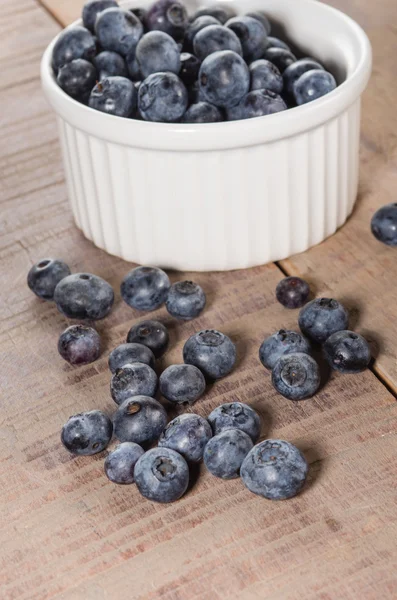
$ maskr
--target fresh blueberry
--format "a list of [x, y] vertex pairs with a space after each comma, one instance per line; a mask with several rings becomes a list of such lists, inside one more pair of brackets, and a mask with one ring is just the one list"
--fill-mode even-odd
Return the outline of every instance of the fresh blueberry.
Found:
[[60, 68], [66, 64], [76, 59], [84, 59], [88, 61], [92, 60], [96, 54], [96, 43], [91, 33], [86, 28], [79, 26], [65, 29], [58, 37], [53, 49], [52, 58], [52, 66], [56, 74]]
[[138, 460], [144, 453], [143, 448], [137, 444], [132, 442], [123, 442], [116, 447], [113, 451], [109, 453], [105, 460], [104, 465], [105, 473], [109, 480], [118, 484], [130, 484], [134, 483], [134, 471], [135, 465]]
[[230, 338], [219, 331], [213, 330], [203, 330], [190, 337], [185, 344], [183, 350], [183, 356], [185, 364], [191, 364], [199, 368], [208, 380], [215, 380], [227, 376], [232, 370], [236, 361], [236, 348]]
[[268, 18], [267, 18], [266, 14], [261, 11], [253, 11], [255, 12], [250, 12], [245, 15], [252, 18], [253, 18], [259, 21], [263, 26], [267, 35], [270, 33], [271, 29], [271, 25]]
[[130, 306], [138, 310], [145, 311], [152, 311], [157, 309], [165, 302], [171, 285], [167, 274], [162, 270], [156, 267], [136, 267], [127, 273], [121, 284], [121, 295], [124, 301]]
[[251, 91], [255, 90], [264, 89], [272, 91], [273, 93], [280, 94], [283, 89], [283, 78], [275, 65], [269, 61], [264, 59], [254, 61], [250, 64], [249, 69], [251, 77]]
[[273, 63], [279, 70], [281, 74], [293, 63], [297, 60], [293, 53], [291, 51], [278, 47], [269, 47], [265, 52], [263, 57]]
[[139, 40], [143, 34], [143, 27], [141, 22], [134, 14], [129, 11], [118, 8], [109, 8], [99, 14], [96, 21], [95, 30], [98, 40], [103, 49], [117, 52], [123, 56], [126, 56], [135, 50]]
[[212, 411], [208, 417], [214, 436], [228, 429], [238, 429], [248, 434], [254, 443], [258, 440], [261, 428], [261, 420], [258, 414], [248, 405], [240, 402], [233, 402], [220, 405]]
[[142, 75], [139, 64], [136, 57], [135, 51], [134, 51], [128, 55], [127, 55], [125, 59], [129, 76], [131, 80], [135, 82], [142, 80]]
[[129, 331], [127, 338], [127, 343], [138, 343], [147, 346], [153, 353], [156, 358], [160, 358], [165, 352], [169, 343], [169, 335], [166, 327], [161, 322], [154, 320], [145, 320], [133, 325]]
[[197, 18], [189, 24], [186, 30], [185, 37], [185, 41], [189, 50], [193, 50], [193, 41], [196, 34], [202, 29], [210, 25], [221, 25], [220, 21], [213, 17], [208, 15], [204, 15]]
[[365, 370], [368, 366], [371, 359], [371, 353], [369, 345], [365, 338], [358, 334], [348, 330], [336, 332], [329, 337], [324, 344], [323, 349], [325, 357], [331, 368], [345, 374], [357, 373]]
[[233, 479], [239, 477], [241, 465], [248, 453], [253, 447], [252, 439], [244, 431], [237, 429], [229, 429], [221, 432], [210, 439], [204, 449], [204, 463], [207, 469], [215, 476], [224, 479]]
[[157, 441], [166, 425], [167, 421], [167, 415], [163, 406], [156, 400], [150, 397], [142, 396], [136, 396], [125, 401], [118, 407], [113, 417], [114, 433], [120, 442], [134, 442], [138, 444], [145, 444]]
[[84, 4], [82, 13], [83, 25], [94, 34], [96, 20], [98, 15], [102, 12], [108, 8], [116, 8], [119, 6], [115, 0], [90, 0]]
[[206, 102], [200, 102], [192, 104], [188, 109], [184, 115], [181, 122], [186, 123], [212, 123], [217, 122], [224, 121], [223, 115], [219, 109], [213, 105]]
[[292, 276], [283, 279], [278, 284], [276, 288], [276, 299], [285, 307], [291, 309], [299, 308], [305, 305], [308, 299], [310, 292], [310, 288], [307, 282], [298, 277]]
[[287, 106], [281, 96], [265, 89], [258, 89], [250, 92], [243, 97], [240, 103], [227, 109], [227, 114], [228, 120], [240, 120], [258, 117], [276, 113], [286, 110]]
[[296, 401], [311, 397], [317, 392], [320, 384], [320, 373], [318, 364], [309, 354], [296, 352], [298, 353], [285, 354], [280, 357], [275, 364], [272, 371], [272, 384], [277, 391], [286, 398], [292, 400]]
[[299, 79], [302, 74], [308, 71], [313, 70], [323, 70], [322, 65], [313, 59], [309, 58], [303, 58], [293, 63], [284, 71], [283, 75], [284, 85], [285, 89], [288, 93], [293, 94], [294, 86], [295, 82]]
[[173, 73], [165, 72], [167, 73], [155, 73], [146, 78], [141, 84], [138, 95], [138, 107], [141, 114], [145, 121], [164, 122], [175, 122], [179, 121], [187, 109], [188, 101], [188, 96], [186, 88], [178, 76]]
[[176, 451], [180, 454], [189, 462], [199, 462], [202, 460], [205, 446], [212, 437], [212, 432], [211, 427], [206, 419], [196, 414], [182, 414], [171, 421], [166, 427], [159, 439], [158, 446], [169, 448]]
[[239, 39], [241, 44], [244, 59], [248, 62], [262, 58], [267, 46], [266, 39], [266, 31], [262, 23], [257, 19], [247, 16], [237, 16], [226, 22], [225, 26], [233, 31]]
[[89, 100], [89, 106], [96, 110], [109, 114], [127, 118], [133, 115], [136, 108], [137, 100], [137, 92], [131, 80], [124, 77], [115, 76], [105, 78], [98, 82], [92, 90]]
[[198, 76], [199, 69], [201, 64], [200, 60], [195, 56], [187, 52], [180, 53], [180, 67], [179, 76], [186, 86], [190, 86], [197, 80]]
[[101, 343], [99, 334], [91, 327], [83, 325], [72, 325], [65, 330], [61, 335], [58, 342], [58, 350], [60, 355], [68, 362], [73, 365], [80, 365], [92, 363], [98, 359], [100, 355], [100, 349]]
[[307, 461], [298, 448], [286, 441], [274, 439], [270, 439], [262, 442], [254, 447], [245, 458], [241, 468], [241, 477], [244, 484], [251, 492], [271, 500], [282, 500], [294, 497], [300, 492], [306, 480], [308, 469]]
[[52, 300], [56, 286], [62, 279], [70, 275], [70, 270], [68, 265], [61, 260], [49, 258], [41, 260], [32, 266], [28, 273], [27, 282], [30, 289], [37, 296], [45, 300]]
[[205, 100], [214, 105], [220, 107], [229, 107], [237, 105], [248, 91], [250, 84], [250, 76], [248, 68], [241, 56], [228, 50], [213, 53], [204, 60], [200, 68], [199, 77], [200, 92]]
[[146, 9], [142, 8], [133, 8], [129, 10], [139, 19], [144, 26], [145, 26], [146, 22], [147, 14], [148, 11]]
[[58, 70], [57, 81], [58, 85], [71, 97], [82, 102], [86, 103], [92, 89], [95, 85], [97, 78], [97, 73], [95, 68], [92, 63], [82, 59], [76, 59], [64, 65]]
[[228, 20], [236, 15], [235, 11], [230, 7], [225, 6], [221, 7], [217, 5], [202, 8], [195, 12], [192, 18], [192, 22], [203, 16], [210, 16], [216, 19], [222, 24], [225, 24]]
[[278, 360], [282, 355], [294, 353], [311, 353], [311, 347], [309, 342], [302, 334], [292, 331], [282, 329], [264, 340], [260, 347], [259, 356], [261, 362], [265, 368], [272, 370]]
[[373, 216], [371, 222], [371, 230], [376, 239], [385, 244], [391, 246], [397, 246], [397, 203], [393, 203], [384, 206], [377, 210], [377, 211]]
[[98, 79], [101, 80], [114, 76], [127, 77], [127, 69], [125, 61], [123, 57], [116, 52], [108, 51], [102, 51], [97, 55], [93, 61], [98, 73]]
[[77, 455], [92, 455], [103, 451], [108, 445], [112, 437], [113, 429], [112, 422], [106, 414], [98, 410], [94, 410], [72, 416], [63, 427], [61, 434], [61, 441], [68, 451]]
[[74, 319], [81, 319], [98, 320], [106, 317], [110, 312], [114, 302], [114, 291], [110, 284], [100, 277], [87, 273], [77, 273], [69, 276], [62, 279], [55, 288], [54, 297], [55, 302], [59, 311], [67, 317]]
[[187, 462], [180, 454], [169, 448], [153, 448], [144, 454], [138, 461], [135, 466], [134, 476], [136, 484], [142, 496], [152, 501], [163, 503], [169, 503], [178, 500], [186, 491], [189, 481], [189, 470]]
[[138, 43], [136, 50], [136, 58], [142, 74], [145, 79], [149, 74], [168, 71], [178, 74], [181, 66], [180, 54], [178, 45], [172, 37], [163, 31], [150, 31], [142, 37]]
[[110, 353], [108, 361], [110, 371], [113, 373], [122, 368], [126, 365], [136, 363], [143, 363], [149, 365], [153, 370], [155, 365], [155, 358], [153, 353], [148, 347], [138, 343], [126, 343], [118, 346]]
[[221, 25], [210, 25], [200, 30], [194, 37], [193, 44], [194, 54], [202, 61], [207, 57], [215, 52], [228, 50], [236, 53], [242, 57], [242, 49], [240, 41], [236, 34], [230, 29]]
[[145, 22], [149, 30], [159, 30], [165, 32], [177, 40], [182, 39], [188, 23], [188, 18], [186, 8], [177, 0], [157, 0], [149, 9], [147, 13]]
[[186, 403], [191, 404], [195, 402], [205, 393], [206, 383], [204, 376], [200, 370], [193, 365], [187, 364], [181, 365], [170, 365], [160, 376], [159, 382], [161, 394], [169, 401], [178, 404], [182, 404]]
[[121, 404], [128, 399], [137, 396], [147, 396], [154, 397], [156, 393], [158, 385], [158, 379], [154, 370], [148, 364], [136, 362], [138, 363], [125, 364], [125, 366], [116, 370], [112, 377], [110, 387], [111, 395], [116, 404]]
[[322, 343], [326, 341], [331, 335], [337, 331], [346, 330], [348, 325], [348, 313], [344, 306], [335, 299], [323, 298], [317, 298], [304, 306], [300, 311], [298, 320], [300, 329], [304, 334], [315, 342]]
[[[206, 296], [201, 286], [191, 281], [179, 281], [172, 285], [167, 296], [166, 305], [167, 311], [176, 318], [184, 320], [189, 320], [198, 317], [204, 308], [206, 303]], [[220, 111], [208, 104], [210, 111], [213, 107], [215, 113]]]
[[286, 50], [291, 51], [290, 47], [282, 40], [278, 38], [272, 36], [268, 36], [270, 37], [267, 37], [267, 48], [281, 48]]
[[329, 93], [335, 89], [337, 85], [335, 80], [332, 74], [323, 70], [315, 69], [306, 72], [299, 77], [295, 82], [293, 86], [293, 94], [297, 104], [300, 105], [313, 101]]

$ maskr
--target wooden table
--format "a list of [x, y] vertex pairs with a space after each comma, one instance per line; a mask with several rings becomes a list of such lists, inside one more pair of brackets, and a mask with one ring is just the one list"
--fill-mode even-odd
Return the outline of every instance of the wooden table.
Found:
[[[209, 309], [193, 323], [175, 324], [161, 308], [157, 315], [171, 326], [172, 345], [163, 365], [181, 361], [182, 342], [197, 329], [215, 326], [233, 337], [239, 349], [239, 366], [231, 376], [213, 386], [195, 410], [204, 415], [224, 401], [246, 400], [260, 412], [265, 422], [263, 437], [282, 437], [299, 445], [311, 463], [309, 484], [302, 495], [288, 502], [272, 503], [250, 494], [239, 481], [221, 482], [202, 470], [196, 484], [182, 501], [166, 506], [149, 503], [132, 487], [110, 485], [103, 473], [103, 456], [73, 459], [60, 445], [59, 430], [69, 415], [96, 407], [111, 413], [114, 407], [108, 392], [107, 352], [122, 340], [138, 315], [118, 299], [112, 315], [98, 326], [106, 348], [99, 362], [78, 369], [67, 366], [56, 353], [57, 337], [68, 323], [51, 304], [36, 300], [24, 283], [29, 266], [43, 256], [54, 255], [67, 259], [74, 271], [93, 271], [110, 281], [116, 290], [129, 265], [96, 249], [74, 226], [67, 201], [54, 116], [42, 96], [38, 66], [43, 49], [62, 26], [78, 16], [82, 0], [44, 0], [42, 5], [32, 0], [3, 0], [0, 15], [1, 62], [0, 98], [1, 142], [0, 335], [1, 376], [0, 451], [0, 599], [5, 600], [115, 600], [127, 598], [151, 600], [235, 599], [250, 600], [397, 600], [397, 537], [396, 450], [397, 411], [396, 304], [397, 252], [378, 243], [369, 232], [369, 221], [376, 208], [397, 198], [397, 1], [331, 0], [362, 24], [371, 39], [374, 51], [374, 73], [363, 103], [360, 193], [352, 219], [335, 236], [309, 251], [280, 263], [238, 272], [193, 275], [209, 294]], [[335, 374], [315, 398], [295, 405], [274, 393], [268, 373], [258, 363], [257, 352], [262, 337], [281, 327], [296, 327], [297, 312], [284, 310], [275, 300], [274, 289], [285, 273], [303, 275], [317, 294], [337, 297], [351, 309], [353, 326], [370, 340], [376, 359], [373, 368], [355, 377]]]

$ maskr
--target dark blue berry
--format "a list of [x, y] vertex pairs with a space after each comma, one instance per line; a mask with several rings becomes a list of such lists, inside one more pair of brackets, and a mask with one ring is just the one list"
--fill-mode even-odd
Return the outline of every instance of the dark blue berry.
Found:
[[105, 460], [104, 465], [105, 473], [109, 480], [118, 484], [130, 484], [134, 483], [134, 471], [135, 465], [138, 460], [144, 453], [143, 448], [137, 444], [132, 442], [123, 442], [116, 447], [113, 451], [109, 453]]
[[221, 25], [220, 21], [213, 17], [208, 15], [204, 15], [197, 18], [189, 24], [186, 30], [185, 39], [188, 48], [191, 50], [193, 49], [193, 41], [196, 34], [202, 29], [210, 25]]
[[365, 338], [358, 334], [348, 330], [336, 332], [329, 337], [324, 344], [323, 349], [324, 355], [331, 368], [345, 374], [359, 373], [367, 368], [371, 359], [371, 353], [369, 345]]
[[310, 292], [310, 288], [307, 282], [298, 277], [292, 276], [283, 279], [278, 284], [276, 288], [276, 298], [285, 308], [294, 309], [299, 308], [305, 305], [308, 299]]
[[188, 22], [187, 12], [184, 6], [177, 0], [157, 0], [148, 10], [145, 21], [146, 25], [149, 30], [159, 30], [168, 34], [177, 40], [182, 39]]
[[163, 406], [156, 400], [150, 397], [142, 396], [137, 396], [126, 400], [117, 409], [113, 417], [114, 433], [120, 442], [134, 442], [138, 444], [145, 444], [157, 441], [166, 425], [167, 421], [167, 414]]
[[299, 79], [302, 74], [308, 71], [313, 70], [323, 70], [322, 65], [313, 59], [309, 58], [303, 58], [293, 63], [284, 71], [283, 75], [284, 85], [285, 89], [288, 93], [293, 94], [294, 86], [295, 82]]
[[110, 387], [111, 395], [116, 404], [121, 404], [126, 400], [135, 396], [147, 396], [154, 397], [158, 386], [158, 379], [154, 370], [148, 365], [144, 363], [127, 364], [123, 367], [116, 370], [112, 377]]
[[72, 416], [62, 428], [61, 436], [61, 440], [64, 446], [72, 453], [78, 455], [92, 455], [103, 451], [108, 445], [112, 437], [113, 429], [112, 422], [106, 414], [98, 410], [94, 410]]
[[266, 50], [267, 44], [266, 31], [262, 23], [257, 19], [247, 16], [237, 16], [226, 22], [226, 27], [230, 29], [236, 34], [240, 41], [244, 59], [248, 62], [261, 58]]
[[269, 47], [265, 52], [263, 57], [273, 63], [279, 70], [282, 74], [286, 69], [288, 67], [297, 60], [291, 51], [278, 47]]
[[153, 370], [155, 365], [155, 358], [153, 353], [148, 347], [138, 343], [126, 343], [118, 346], [110, 353], [108, 361], [109, 368], [113, 374], [119, 369], [122, 368], [126, 365], [136, 363], [143, 363], [149, 365]]
[[136, 49], [136, 58], [144, 79], [153, 73], [164, 72], [166, 71], [178, 74], [181, 66], [180, 54], [178, 45], [172, 37], [166, 33], [161, 31], [150, 31], [141, 38]]
[[264, 340], [260, 347], [259, 356], [261, 362], [265, 368], [272, 370], [274, 366], [280, 357], [285, 354], [297, 353], [297, 352], [311, 354], [311, 347], [309, 342], [302, 334], [292, 331], [282, 329]]
[[205, 446], [212, 437], [212, 430], [207, 420], [200, 416], [195, 414], [182, 414], [171, 421], [166, 427], [159, 439], [158, 446], [169, 448], [178, 452], [189, 462], [199, 462], [202, 460]]
[[248, 434], [254, 443], [258, 440], [261, 428], [261, 420], [258, 414], [248, 405], [240, 402], [234, 402], [221, 405], [213, 410], [208, 417], [208, 420], [211, 425], [214, 436], [228, 429], [238, 429]]
[[165, 302], [171, 285], [167, 274], [162, 270], [156, 267], [137, 267], [128, 272], [121, 284], [121, 295], [124, 301], [130, 306], [138, 310], [145, 311], [152, 311], [157, 309]]
[[183, 117], [181, 123], [209, 123], [220, 122], [224, 120], [223, 115], [219, 109], [213, 105], [206, 102], [199, 101], [191, 105], [186, 112]]
[[101, 80], [114, 76], [127, 77], [127, 69], [125, 61], [123, 57], [119, 54], [115, 52], [109, 51], [102, 51], [97, 55], [93, 61], [98, 73], [98, 79]]
[[167, 73], [155, 73], [146, 78], [141, 84], [138, 95], [138, 107], [141, 114], [145, 121], [164, 122], [175, 122], [179, 121], [187, 109], [188, 101], [188, 96], [186, 88], [178, 76], [173, 73], [165, 72]]
[[108, 8], [116, 7], [117, 9], [118, 5], [115, 0], [90, 0], [84, 4], [82, 13], [83, 25], [89, 30], [94, 33], [96, 20], [98, 15], [102, 12]]
[[49, 258], [41, 260], [32, 266], [28, 273], [27, 282], [30, 290], [40, 298], [47, 300], [52, 300], [56, 286], [62, 279], [70, 275], [70, 270], [68, 265], [61, 260]]
[[270, 36], [268, 37], [267, 38], [267, 48], [273, 48], [271, 47], [277, 48], [281, 48], [286, 50], [291, 51], [290, 47], [282, 40], [278, 38]]
[[160, 376], [159, 382], [161, 394], [169, 401], [178, 404], [182, 404], [186, 403], [191, 404], [195, 402], [205, 393], [206, 383], [204, 376], [200, 370], [193, 365], [187, 364], [181, 365], [170, 365]]
[[133, 8], [129, 10], [139, 19], [144, 26], [144, 28], [146, 24], [147, 12], [148, 12], [146, 9], [142, 8]]
[[95, 85], [97, 78], [97, 73], [95, 68], [92, 63], [82, 59], [76, 59], [66, 64], [58, 70], [57, 83], [68, 95], [75, 99], [86, 103], [92, 89]]
[[264, 59], [254, 61], [250, 64], [249, 69], [251, 77], [251, 84], [250, 88], [252, 92], [254, 90], [265, 89], [271, 91], [277, 94], [281, 93], [283, 89], [283, 78], [275, 65], [269, 61]]
[[227, 114], [228, 120], [240, 120], [264, 116], [280, 112], [286, 110], [287, 106], [281, 96], [265, 89], [260, 89], [249, 92], [238, 104], [227, 109]]
[[241, 56], [228, 50], [213, 53], [204, 60], [200, 68], [199, 77], [200, 92], [205, 100], [214, 105], [220, 107], [229, 107], [237, 105], [248, 91], [250, 84], [250, 76], [248, 68]]
[[317, 298], [304, 306], [300, 311], [298, 320], [301, 331], [308, 337], [314, 341], [320, 343], [324, 343], [334, 332], [342, 330], [346, 330], [348, 325], [348, 313], [344, 306], [336, 300], [328, 298]]
[[313, 101], [329, 93], [335, 89], [337, 84], [332, 74], [323, 70], [317, 69], [313, 70], [307, 71], [296, 80], [293, 86], [293, 94], [297, 104], [300, 105]]
[[371, 230], [376, 239], [389, 246], [397, 246], [397, 203], [393, 203], [384, 206], [377, 210], [377, 211], [373, 216], [371, 222]]
[[201, 64], [200, 60], [195, 56], [187, 52], [180, 53], [180, 67], [179, 76], [186, 86], [190, 86], [197, 80], [198, 76], [199, 69]]
[[169, 343], [169, 335], [166, 327], [161, 322], [154, 320], [144, 320], [132, 326], [128, 334], [127, 339], [127, 343], [138, 343], [147, 346], [153, 353], [156, 358], [160, 358], [165, 352]]
[[99, 334], [91, 327], [83, 325], [72, 325], [65, 330], [61, 335], [58, 342], [58, 350], [60, 355], [68, 362], [73, 365], [80, 365], [92, 363], [100, 357], [100, 349], [101, 343]]
[[92, 60], [96, 54], [96, 43], [93, 36], [86, 28], [79, 26], [75, 26], [72, 28], [65, 29], [58, 37], [53, 49], [52, 58], [52, 65], [56, 74], [63, 65], [77, 59], [84, 59], [88, 61]]
[[[184, 320], [189, 320], [198, 317], [204, 308], [206, 303], [206, 296], [201, 286], [191, 281], [179, 281], [172, 285], [167, 296], [166, 305], [167, 311], [174, 317]], [[213, 107], [216, 112], [218, 110], [214, 107]]]
[[103, 49], [117, 52], [123, 56], [126, 56], [135, 50], [139, 40], [143, 34], [143, 27], [141, 22], [134, 14], [129, 11], [118, 8], [109, 8], [99, 14], [96, 21], [95, 30], [98, 40]]
[[105, 78], [98, 82], [91, 92], [89, 100], [89, 106], [94, 109], [105, 113], [121, 117], [131, 117], [135, 110], [137, 103], [137, 92], [131, 80], [124, 77], [115, 76]]
[[282, 440], [270, 439], [262, 442], [254, 447], [246, 457], [241, 468], [241, 477], [244, 484], [251, 492], [271, 500], [282, 500], [294, 497], [300, 492], [306, 480], [308, 469], [307, 461], [301, 452], [294, 445]]
[[207, 57], [215, 52], [228, 50], [236, 53], [242, 57], [242, 48], [238, 36], [230, 29], [221, 25], [210, 25], [200, 30], [194, 37], [193, 44], [194, 54], [202, 61]]
[[221, 24], [225, 24], [228, 20], [236, 15], [235, 11], [230, 7], [225, 6], [223, 7], [217, 5], [205, 7], [200, 9], [195, 12], [192, 18], [192, 22], [203, 16], [210, 16], [218, 20]]
[[178, 453], [173, 450], [166, 448], [153, 448], [144, 454], [138, 461], [135, 466], [134, 476], [136, 484], [142, 496], [152, 501], [163, 503], [169, 503], [178, 500], [186, 491], [189, 481], [189, 469], [186, 460]]
[[295, 401], [311, 397], [316, 393], [320, 385], [320, 373], [318, 365], [314, 359], [308, 354], [304, 353], [292, 353], [282, 355], [275, 364], [272, 371], [272, 384], [277, 391], [286, 398]]
[[215, 380], [227, 376], [232, 370], [236, 361], [236, 348], [230, 338], [219, 331], [213, 330], [203, 330], [190, 337], [185, 344], [183, 350], [183, 357], [185, 363], [194, 365], [201, 370], [205, 377], [210, 380]]
[[269, 20], [264, 12], [260, 11], [253, 11], [255, 12], [250, 12], [245, 15], [252, 18], [253, 18], [259, 21], [263, 26], [267, 35], [270, 33], [271, 29], [271, 25]]
[[96, 320], [106, 317], [110, 312], [114, 302], [114, 291], [110, 284], [100, 277], [87, 273], [78, 273], [68, 276], [62, 279], [55, 288], [54, 297], [58, 310], [68, 318]]
[[204, 462], [207, 469], [215, 476], [224, 479], [233, 479], [239, 477], [241, 465], [248, 453], [253, 447], [252, 439], [244, 432], [238, 429], [229, 429], [221, 432], [210, 439], [205, 447], [204, 454]]

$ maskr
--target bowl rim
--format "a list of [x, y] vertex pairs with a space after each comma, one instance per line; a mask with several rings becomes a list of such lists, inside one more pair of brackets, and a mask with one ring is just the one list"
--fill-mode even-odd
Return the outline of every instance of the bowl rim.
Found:
[[[291, 5], [295, 7], [299, 4], [311, 7], [315, 10], [333, 14], [347, 25], [359, 48], [360, 57], [354, 69], [338, 87], [328, 94], [310, 103], [277, 113], [245, 120], [219, 122], [207, 124], [161, 123], [118, 117], [97, 111], [71, 98], [59, 87], [54, 76], [51, 64], [52, 50], [62, 30], [58, 34], [49, 44], [43, 54], [40, 68], [42, 85], [45, 95], [57, 114], [73, 127], [105, 141], [144, 149], [200, 151], [238, 148], [271, 142], [291, 137], [314, 128], [335, 117], [354, 103], [364, 90], [368, 82], [372, 66], [372, 51], [368, 37], [361, 27], [350, 17], [341, 11], [317, 0], [279, 0], [279, 4]], [[121, 8], [132, 8], [138, 4], [138, 0], [125, 0], [119, 4]], [[69, 29], [81, 24], [82, 20], [78, 19], [63, 29]]]

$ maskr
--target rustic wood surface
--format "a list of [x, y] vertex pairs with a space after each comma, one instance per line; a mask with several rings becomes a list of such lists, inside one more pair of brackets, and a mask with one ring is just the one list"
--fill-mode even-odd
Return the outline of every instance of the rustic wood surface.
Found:
[[[3, 0], [0, 15], [1, 56], [0, 115], [2, 143], [0, 147], [0, 365], [0, 600], [115, 600], [127, 598], [142, 600], [242, 599], [301, 600], [396, 600], [397, 537], [396, 450], [397, 407], [393, 393], [397, 388], [395, 300], [396, 254], [372, 239], [367, 226], [376, 207], [395, 199], [397, 169], [395, 100], [397, 96], [395, 58], [397, 47], [395, 0], [383, 0], [375, 5], [359, 0], [338, 3], [367, 29], [375, 49], [374, 77], [364, 98], [361, 181], [358, 205], [348, 224], [336, 236], [310, 251], [278, 264], [231, 273], [193, 275], [208, 293], [209, 307], [194, 323], [177, 324], [162, 309], [155, 314], [171, 327], [171, 349], [160, 367], [180, 361], [183, 342], [194, 330], [216, 326], [237, 341], [239, 365], [231, 376], [213, 386], [194, 410], [204, 415], [225, 400], [248, 401], [264, 418], [262, 437], [282, 437], [299, 445], [311, 464], [309, 481], [302, 495], [288, 502], [270, 503], [249, 493], [239, 481], [221, 482], [201, 469], [188, 494], [181, 501], [166, 507], [145, 501], [132, 486], [112, 486], [103, 473], [103, 456], [73, 459], [61, 446], [58, 432], [69, 415], [95, 407], [110, 412], [115, 408], [109, 394], [108, 351], [124, 339], [130, 325], [141, 316], [118, 300], [112, 315], [97, 326], [104, 339], [103, 357], [95, 364], [79, 368], [68, 367], [56, 354], [57, 336], [68, 323], [51, 305], [37, 300], [26, 287], [26, 274], [33, 261], [52, 254], [67, 259], [73, 270], [93, 271], [110, 281], [116, 290], [129, 265], [96, 249], [76, 230], [68, 207], [54, 118], [41, 93], [38, 72], [41, 53], [60, 25], [78, 17], [81, 1], [42, 0], [57, 20], [32, 0]], [[315, 398], [295, 405], [274, 393], [268, 375], [258, 363], [257, 350], [262, 337], [280, 327], [296, 327], [297, 311], [285, 311], [274, 299], [275, 284], [283, 277], [280, 267], [288, 273], [302, 273], [311, 283], [315, 292], [333, 295], [349, 304], [355, 328], [370, 337], [376, 359], [373, 369], [357, 376], [333, 375]], [[173, 281], [185, 275], [174, 273]]]

